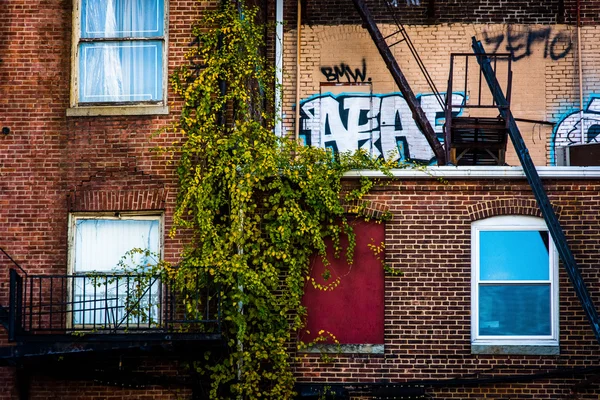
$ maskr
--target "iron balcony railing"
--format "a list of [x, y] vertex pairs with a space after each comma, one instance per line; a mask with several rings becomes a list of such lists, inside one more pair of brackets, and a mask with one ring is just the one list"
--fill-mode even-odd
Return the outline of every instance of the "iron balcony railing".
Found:
[[10, 339], [15, 340], [16, 336], [32, 334], [52, 334], [84, 332], [111, 333], [140, 332], [173, 332], [220, 333], [220, 304], [219, 291], [199, 275], [179, 280], [176, 287], [171, 280], [159, 275], [147, 274], [102, 273], [66, 275], [22, 275], [15, 269], [10, 269], [10, 293], [8, 313]]

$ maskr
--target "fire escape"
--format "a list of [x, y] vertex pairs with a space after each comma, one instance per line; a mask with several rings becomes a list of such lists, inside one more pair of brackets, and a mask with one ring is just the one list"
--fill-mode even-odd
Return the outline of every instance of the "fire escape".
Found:
[[160, 384], [185, 386], [194, 388], [201, 384], [199, 380], [138, 372], [136, 363], [124, 362], [127, 357], [134, 360], [143, 357], [159, 360], [193, 361], [208, 350], [222, 349], [219, 292], [201, 276], [193, 277], [184, 285], [187, 289], [177, 288], [167, 276], [148, 273], [88, 273], [67, 275], [29, 274], [8, 254], [0, 247], [0, 269], [9, 272], [9, 294], [0, 301], [0, 323], [7, 329], [10, 345], [0, 346], [0, 366], [16, 366], [17, 370], [20, 398], [28, 399], [28, 376], [39, 373], [66, 379], [85, 379], [116, 386], [135, 387]]

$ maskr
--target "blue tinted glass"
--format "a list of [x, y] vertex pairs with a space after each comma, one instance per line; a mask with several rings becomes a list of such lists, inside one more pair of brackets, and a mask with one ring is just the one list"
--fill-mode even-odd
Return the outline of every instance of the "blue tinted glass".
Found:
[[546, 285], [480, 285], [479, 292], [479, 335], [511, 336], [551, 335], [551, 319], [550, 284]]
[[164, 11], [164, 0], [82, 0], [81, 21], [81, 38], [114, 38], [137, 37], [159, 37], [164, 35]]
[[162, 100], [162, 41], [123, 41], [116, 42], [82, 43], [80, 47], [80, 71], [79, 98], [80, 102], [157, 101]]
[[480, 231], [480, 280], [549, 280], [549, 261], [548, 240], [549, 236], [547, 231]]

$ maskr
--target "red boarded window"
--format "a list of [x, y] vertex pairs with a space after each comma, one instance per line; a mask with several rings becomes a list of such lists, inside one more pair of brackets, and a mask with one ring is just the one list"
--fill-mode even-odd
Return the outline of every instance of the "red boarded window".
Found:
[[[356, 235], [356, 245], [353, 264], [349, 264], [344, 250], [339, 258], [333, 257], [333, 246], [329, 243], [327, 257], [330, 264], [325, 266], [320, 258], [315, 256], [311, 263], [311, 276], [316, 283], [324, 286], [329, 285], [339, 279], [339, 284], [332, 290], [317, 289], [309, 280], [306, 284], [303, 302], [308, 312], [306, 329], [309, 333], [302, 336], [302, 341], [309, 342], [317, 337], [319, 331], [331, 332], [341, 344], [384, 344], [384, 287], [383, 252], [376, 254], [374, 247], [382, 248], [385, 238], [384, 224], [380, 222], [356, 219], [349, 221]], [[345, 236], [341, 238], [342, 249], [347, 247], [348, 240]], [[328, 279], [323, 278], [330, 275]]]

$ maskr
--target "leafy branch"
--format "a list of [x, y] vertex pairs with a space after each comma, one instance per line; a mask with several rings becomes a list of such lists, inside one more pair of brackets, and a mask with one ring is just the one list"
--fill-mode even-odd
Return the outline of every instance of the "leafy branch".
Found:
[[183, 253], [175, 280], [182, 283], [189, 274], [209, 275], [220, 290], [223, 314], [223, 334], [229, 347], [227, 356], [216, 361], [210, 357], [201, 368], [212, 380], [211, 398], [284, 399], [293, 397], [294, 377], [289, 349], [303, 323], [306, 312], [301, 303], [311, 255], [316, 253], [325, 259], [327, 238], [331, 239], [340, 254], [340, 235], [348, 234], [351, 239], [347, 252], [350, 259], [355, 240], [345, 215], [344, 203], [358, 204], [373, 185], [373, 181], [362, 179], [359, 186], [346, 192], [341, 182], [344, 173], [352, 169], [379, 169], [387, 172], [390, 165], [363, 152], [334, 155], [323, 149], [303, 146], [292, 140], [274, 135], [274, 69], [264, 56], [263, 26], [256, 23], [257, 9], [227, 4], [217, 11], [207, 13], [192, 32], [200, 45], [189, 52], [188, 57], [204, 65], [201, 69], [183, 65], [171, 77], [172, 87], [183, 100], [181, 116], [175, 130], [184, 137], [177, 151], [179, 187], [172, 234], [182, 229], [190, 230], [193, 236]]

